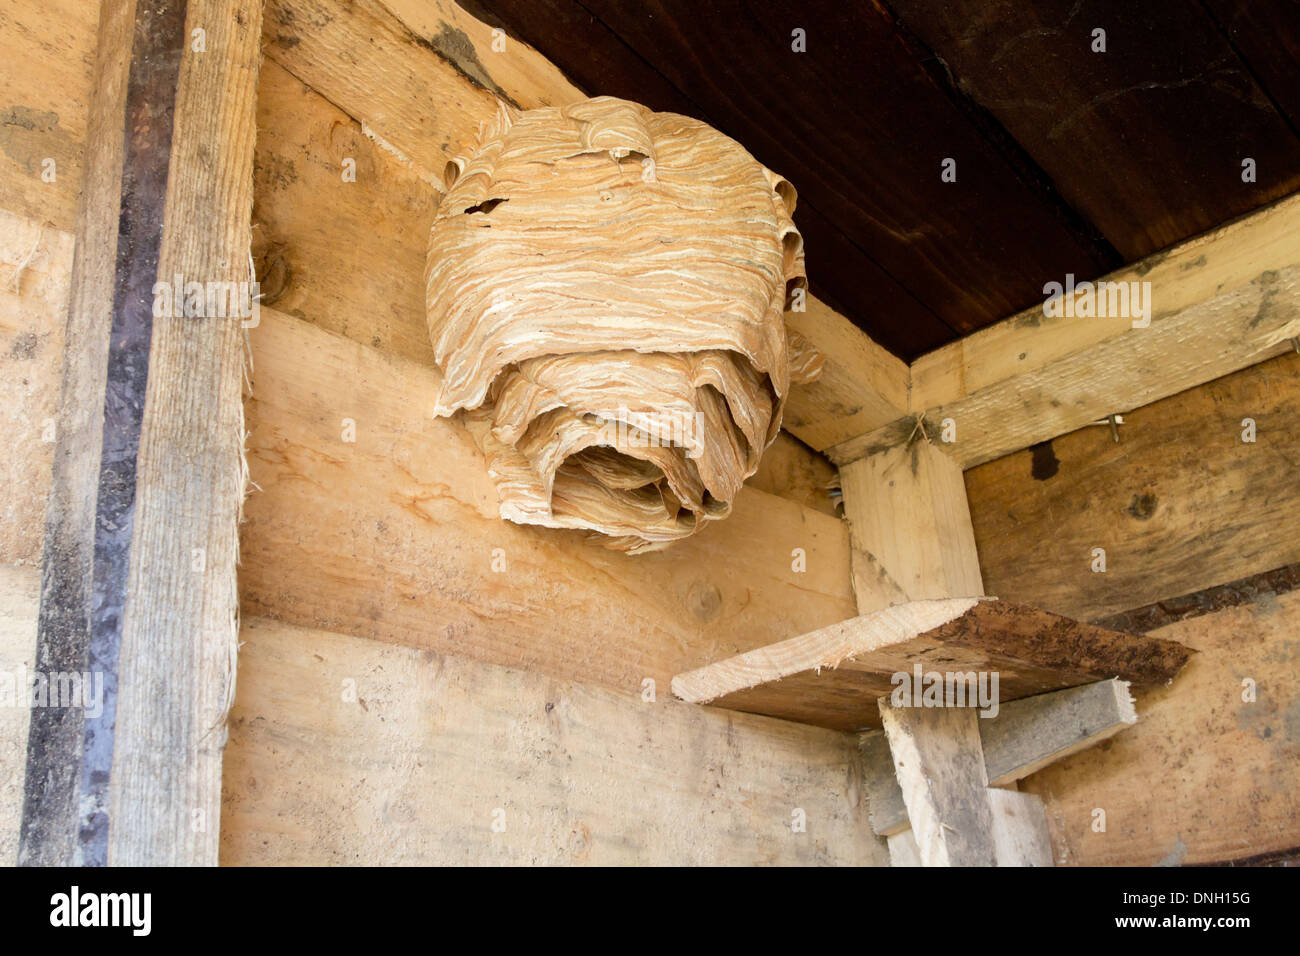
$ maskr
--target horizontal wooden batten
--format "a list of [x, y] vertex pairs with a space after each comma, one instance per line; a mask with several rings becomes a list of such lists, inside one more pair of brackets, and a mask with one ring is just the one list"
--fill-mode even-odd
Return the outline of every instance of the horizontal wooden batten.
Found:
[[985, 597], [915, 601], [893, 606], [678, 675], [672, 682], [673, 692], [684, 700], [774, 716], [840, 730], [856, 730], [879, 727], [876, 698], [889, 696], [897, 684], [893, 675], [922, 672], [998, 674], [997, 700], [1004, 702], [1116, 676], [1141, 684], [1160, 684], [1172, 679], [1191, 654], [1178, 643], [1109, 631], [1031, 608]]
[[[922, 415], [933, 438], [966, 469], [1072, 431], [1115, 412], [1127, 412], [1291, 350], [1293, 338], [1300, 336], [1300, 196], [1293, 196], [1104, 278], [1107, 283], [1148, 284], [1142, 298], [1151, 307], [1149, 327], [1134, 327], [1134, 316], [1048, 317], [1040, 305], [918, 359], [912, 367], [909, 417], [826, 450], [833, 461], [843, 464], [914, 437], [917, 417]], [[942, 441], [941, 424], [951, 418], [956, 441]]]

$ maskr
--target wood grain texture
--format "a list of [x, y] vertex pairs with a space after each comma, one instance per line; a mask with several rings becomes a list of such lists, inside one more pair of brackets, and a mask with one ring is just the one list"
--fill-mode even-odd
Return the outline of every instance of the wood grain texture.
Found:
[[[239, 317], [200, 319], [163, 317], [154, 323], [135, 498], [135, 527], [122, 636], [120, 689], [110, 818], [109, 859], [117, 865], [182, 864], [216, 865], [224, 721], [233, 695], [237, 641], [238, 522], [245, 489], [241, 385], [246, 361]], [[209, 49], [201, 54], [188, 45], [181, 59], [158, 276], [197, 277], [204, 282], [248, 282], [253, 154], [261, 17], [261, 0], [187, 0], [184, 36], [202, 26]]]
[[[583, 533], [514, 525], [496, 518], [495, 494], [479, 453], [462, 427], [430, 415], [438, 386], [436, 370], [324, 331], [310, 324], [263, 308], [259, 327], [252, 329], [252, 392], [247, 404], [251, 477], [260, 490], [249, 496], [242, 533], [241, 595], [245, 614], [413, 645], [628, 690], [652, 677], [665, 695], [672, 676], [682, 670], [847, 618], [855, 612], [849, 579], [847, 530], [841, 520], [751, 488], [741, 489], [732, 517], [679, 544], [684, 550], [629, 559], [587, 540]], [[355, 426], [355, 441], [346, 441], [347, 419]], [[803, 549], [803, 571], [797, 570], [795, 548]]]
[[[1065, 757], [1101, 743], [1138, 721], [1127, 681], [1108, 680], [1012, 701], [1000, 707], [996, 717], [978, 722], [988, 784], [995, 788], [1011, 784]], [[881, 731], [862, 734], [860, 742], [863, 760], [863, 772], [873, 833], [889, 836], [910, 826], [902, 795], [893, 772], [887, 743]]]
[[985, 791], [990, 808], [995, 861], [998, 867], [1050, 867], [1054, 865], [1052, 847], [1042, 799], [1033, 794], [991, 788]]
[[[910, 823], [900, 787], [894, 772], [888, 741], [882, 729], [861, 734], [859, 738], [862, 757], [862, 767], [865, 795], [867, 800], [869, 821], [873, 832], [882, 836], [891, 837], [910, 832]], [[907, 841], [902, 841], [902, 846], [907, 847]]]
[[[1279, 530], [1296, 516], [1296, 471], [1300, 458], [1300, 355], [1290, 353], [1126, 414], [1119, 444], [1102, 428], [1086, 428], [966, 472], [966, 481], [982, 570], [990, 592], [1086, 620], [1108, 616], [1300, 561], [1300, 540]], [[1097, 546], [1106, 550], [1106, 573], [1091, 572], [1091, 552]], [[1255, 420], [1255, 443], [1242, 441], [1246, 417]]]
[[992, 599], [967, 598], [911, 602], [893, 606], [675, 676], [672, 691], [684, 700], [791, 719], [846, 731], [878, 726], [872, 714], [876, 697], [889, 695], [898, 682], [890, 679], [897, 673], [911, 675], [915, 666], [940, 673], [999, 672], [999, 700], [1004, 702], [1116, 676], [1141, 684], [1160, 684], [1172, 679], [1191, 653], [1176, 642], [1153, 640], [1106, 630], [1030, 608]]
[[1112, 679], [1011, 702], [995, 719], [981, 722], [981, 736], [990, 785], [996, 787], [1019, 780], [1055, 761], [1098, 744], [1137, 722], [1137, 714], [1127, 681]]
[[12, 438], [12, 450], [0, 464], [0, 485], [7, 490], [0, 500], [0, 563], [39, 564], [53, 457], [74, 242], [69, 233], [0, 211], [0, 428]]
[[819, 375], [821, 360], [785, 329], [784, 311], [805, 288], [802, 240], [791, 219], [797, 200], [790, 182], [758, 164], [740, 145], [702, 123], [606, 96], [563, 106], [520, 111], [505, 106], [484, 126], [474, 151], [448, 164], [447, 190], [432, 224], [426, 278], [427, 319], [442, 382], [434, 414], [463, 416], [488, 462], [503, 519], [553, 528], [581, 528], [608, 537], [607, 546], [637, 554], [663, 548], [728, 515], [732, 499], [777, 433], [791, 381]]
[[917, 439], [848, 464], [840, 469], [846, 514], [852, 529], [854, 586], [860, 614], [900, 601], [966, 597], [984, 593], [960, 467], [920, 435]]
[[1242, 578], [1226, 584], [1171, 598], [1096, 620], [1097, 625], [1133, 633], [1143, 633], [1183, 620], [1211, 613], [1226, 608], [1248, 604], [1267, 594], [1283, 594], [1300, 588], [1300, 562]]
[[921, 859], [920, 850], [915, 837], [910, 827], [886, 838], [891, 867], [919, 867], [923, 865]]
[[495, 114], [498, 100], [491, 92], [475, 84], [437, 53], [378, 0], [359, 0], [345, 4], [335, 0], [271, 0], [265, 7], [263, 40], [265, 55], [368, 126], [378, 140], [411, 165], [430, 185], [440, 185], [449, 153], [463, 152], [472, 145], [481, 122]]
[[[940, 446], [966, 469], [1074, 430], [1112, 413], [1129, 411], [1291, 350], [1290, 339], [1300, 334], [1300, 196], [1293, 196], [1106, 278], [1113, 283], [1150, 282], [1151, 325], [1134, 329], [1131, 317], [1079, 318], [1047, 317], [1039, 306], [919, 359], [911, 369], [913, 417], [922, 413], [933, 430], [947, 417], [955, 422], [956, 442]], [[906, 420], [826, 450], [833, 461], [841, 464], [907, 440], [916, 422]]]
[[545, 106], [562, 106], [588, 98], [588, 94], [575, 87], [560, 69], [520, 39], [474, 16], [471, 3], [462, 5], [454, 0], [381, 0], [382, 4], [408, 29], [456, 67], [472, 82], [480, 85], [519, 108], [530, 109]]
[[831, 493], [839, 486], [838, 472], [828, 460], [814, 452], [783, 430], [765, 451], [756, 473], [745, 482], [747, 486], [771, 495], [782, 497], [833, 517], [839, 517], [837, 497]]
[[993, 866], [997, 864], [992, 817], [978, 731], [979, 718], [975, 710], [964, 708], [892, 708], [881, 698], [880, 713], [895, 772], [907, 810], [922, 867], [967, 866]]
[[19, 704], [31, 690], [28, 686], [19, 686], [20, 675], [30, 675], [35, 665], [40, 582], [40, 571], [36, 566], [0, 563], [0, 866], [11, 867], [17, 865], [24, 793], [26, 754], [30, 708]]
[[[1139, 723], [1109, 741], [1056, 763], [1021, 781], [1021, 789], [1044, 797], [1058, 864], [1099, 865], [1199, 864], [1249, 858], [1300, 846], [1300, 784], [1300, 592], [1262, 596], [1254, 603], [1179, 622], [1150, 635], [1179, 642], [1197, 651], [1173, 685], [1139, 693]], [[1256, 702], [1243, 702], [1243, 679], [1256, 681]], [[1105, 832], [1093, 831], [1095, 809], [1106, 811]]]
[[[265, 304], [370, 346], [431, 366], [434, 360], [424, 317], [423, 291], [424, 241], [437, 207], [439, 194], [393, 156], [364, 135], [358, 123], [269, 59], [261, 71], [258, 96], [259, 134], [256, 145], [254, 254]], [[834, 480], [834, 468], [784, 432], [764, 455], [750, 484], [763, 490], [835, 514], [825, 488]], [[836, 322], [862, 342], [870, 342], [843, 319], [811, 300], [808, 313], [789, 313], [792, 328], [802, 328], [805, 316], [832, 331]], [[822, 407], [800, 399], [811, 386], [796, 388], [786, 409]], [[355, 161], [356, 181], [342, 179], [347, 159]], [[829, 412], [835, 393], [818, 393]], [[844, 376], [837, 363], [826, 363], [832, 374]], [[371, 308], [356, 310], [358, 300], [373, 304]]]
[[[142, 6], [125, 0], [103, 5], [69, 315], [58, 441], [48, 515], [38, 659], [46, 670], [98, 672], [105, 682], [102, 715], [65, 707], [36, 710], [30, 725], [21, 860], [27, 863], [215, 864], [223, 719], [234, 669], [236, 524], [243, 488], [239, 386], [243, 357], [238, 317], [154, 315], [154, 282], [178, 275], [199, 283], [249, 280], [247, 261], [260, 5], [234, 0]], [[213, 50], [194, 51], [188, 26], [202, 27]]]
[[[258, 90], [258, 127], [254, 179], [255, 253], [265, 304], [370, 346], [432, 366], [434, 360], [424, 312], [423, 274], [429, 229], [441, 195], [396, 157], [365, 135], [359, 123], [269, 58], [264, 63]], [[355, 181], [344, 181], [348, 159], [355, 163]]]
[[[125, 142], [125, 104], [134, 4], [106, 4], [88, 46], [94, 51], [93, 90], [88, 119], [84, 178], [78, 214], [66, 321], [54, 458], [50, 475], [42, 551], [43, 568], [37, 661], [48, 671], [66, 673], [87, 671], [97, 493], [103, 433], [109, 334], [113, 318], [114, 287]], [[64, 866], [73, 860], [79, 827], [80, 770], [85, 726], [83, 710], [47, 708], [35, 712], [28, 726], [27, 765], [38, 770], [26, 775], [19, 862]]]
[[0, 30], [7, 62], [23, 68], [6, 69], [0, 77], [0, 209], [70, 234], [75, 228], [85, 160], [84, 152], [92, 98], [99, 4], [71, 0], [11, 0], [0, 13]]
[[1256, 82], [1289, 124], [1293, 131], [1300, 130], [1300, 6], [1288, 0], [1260, 0], [1247, 4], [1234, 3], [1230, 0], [1203, 0], [1202, 4], [1248, 67]]
[[[410, 357], [431, 361], [423, 315], [423, 289], [413, 296], [409, 261], [416, 255], [421, 263], [445, 163], [471, 148], [479, 123], [495, 117], [497, 100], [465, 93], [476, 81], [505, 92], [519, 107], [569, 106], [586, 98], [579, 90], [556, 77], [554, 66], [511, 35], [502, 53], [490, 49], [491, 29], [456, 7], [455, 16], [405, 3], [388, 3], [401, 22], [387, 24], [383, 32], [403, 68], [419, 72], [430, 93], [471, 109], [473, 125], [464, 122], [410, 171], [391, 152], [361, 140], [360, 129], [385, 144], [405, 142], [402, 118], [424, 108], [419, 84], [391, 86], [386, 59], [369, 57], [351, 66], [346, 84], [330, 74], [326, 57], [301, 52], [291, 30], [269, 48], [270, 62], [259, 98], [259, 121], [257, 217], [266, 229], [274, 265], [287, 284], [279, 307], [374, 345], [376, 339]], [[809, 340], [827, 358], [823, 373], [814, 384], [793, 388], [784, 425], [816, 450], [891, 422], [906, 411], [907, 367], [817, 298], [807, 299], [807, 311], [787, 313], [788, 326]], [[375, 20], [391, 19], [376, 5], [329, 8], [330, 30], [357, 43], [371, 44]], [[374, 286], [380, 307], [359, 314], [345, 291], [348, 284]], [[348, 230], [366, 228], [383, 248], [348, 241]], [[343, 184], [339, 175], [344, 158], [357, 161], [357, 181]], [[329, 102], [284, 75], [283, 70], [325, 94]], [[400, 95], [413, 100], [400, 108], [389, 102]], [[823, 268], [839, 268], [832, 258]]]
[[[824, 359], [820, 376], [810, 382], [793, 385], [785, 410], [781, 426], [818, 451], [897, 420], [908, 407], [910, 371], [906, 365], [851, 324], [849, 320], [814, 297], [807, 298], [807, 310], [786, 312], [786, 326], [814, 345]], [[836, 267], [818, 258], [814, 271]]]
[[[656, 701], [464, 659], [252, 619], [243, 626], [240, 681], [227, 752], [221, 859], [227, 865], [513, 864], [518, 865], [886, 865], [886, 850], [867, 828], [851, 737], [761, 718], [712, 712], [662, 699]], [[806, 818], [806, 831], [795, 831], [796, 809]], [[345, 681], [354, 681], [355, 697], [344, 700]]]

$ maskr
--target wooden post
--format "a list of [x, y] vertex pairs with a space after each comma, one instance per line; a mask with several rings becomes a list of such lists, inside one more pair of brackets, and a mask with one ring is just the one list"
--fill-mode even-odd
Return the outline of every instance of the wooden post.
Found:
[[[261, 9], [258, 0], [103, 0], [71, 296], [58, 438], [48, 511], [36, 667], [41, 673], [86, 673], [103, 691], [91, 706], [34, 707], [29, 735], [20, 856], [22, 864], [143, 865], [216, 864], [222, 747], [235, 674], [237, 519], [243, 492], [241, 295], [226, 299], [227, 283], [249, 282], [250, 215]], [[155, 285], [201, 283], [188, 315], [177, 316]]]
[[[1018, 700], [1001, 705], [997, 718], [977, 721], [988, 784], [995, 788], [1010, 785], [1060, 759], [1101, 743], [1138, 721], [1128, 682], [1112, 679]], [[864, 733], [860, 739], [865, 790], [868, 799], [872, 829], [877, 835], [892, 836], [907, 830], [911, 826], [885, 735], [880, 732]]]
[[[846, 514], [852, 526], [853, 579], [860, 615], [909, 600], [980, 597], [983, 587], [961, 467], [931, 444], [918, 428], [913, 442], [877, 452], [840, 468]], [[883, 697], [879, 706], [892, 761], [915, 841], [906, 839], [897, 829], [890, 836], [891, 857], [900, 865], [1015, 865], [1018, 849], [1041, 847], [1035, 836], [1018, 832], [1036, 808], [1016, 803], [1017, 814], [1001, 814], [995, 831], [977, 712], [971, 708], [891, 708]]]
[[882, 698], [881, 714], [895, 769], [923, 866], [992, 866], [997, 865], [991, 808], [987, 793], [987, 780], [979, 738], [977, 711], [967, 708], [889, 707]]
[[894, 447], [843, 466], [840, 471], [846, 515], [852, 527], [853, 581], [860, 615], [910, 600], [979, 597], [984, 591], [960, 466], [918, 434], [912, 445]]

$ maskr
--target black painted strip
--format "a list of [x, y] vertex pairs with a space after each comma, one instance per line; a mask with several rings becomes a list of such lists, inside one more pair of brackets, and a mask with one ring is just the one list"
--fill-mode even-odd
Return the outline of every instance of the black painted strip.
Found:
[[[119, 658], [130, 561], [138, 458], [151, 348], [153, 296], [161, 247], [177, 87], [185, 43], [186, 0], [141, 0], [135, 8], [125, 103], [121, 193], [93, 544], [80, 537], [87, 532], [55, 512], [48, 516], [36, 666], [37, 674], [76, 673], [102, 680], [102, 707], [44, 706], [31, 708], [19, 863], [31, 865], [107, 865], [108, 791], [113, 757]], [[60, 447], [61, 457], [83, 455], [84, 448]], [[65, 481], [56, 462], [55, 482]]]
[[90, 673], [103, 672], [103, 710], [98, 718], [86, 717], [84, 728], [78, 844], [81, 865], [107, 866], [109, 820], [108, 793], [113, 758], [120, 649], [130, 567], [139, 450], [147, 388], [152, 331], [153, 287], [157, 281], [169, 171], [176, 95], [185, 41], [186, 0], [164, 0], [137, 5], [125, 114], [125, 142], [112, 323], [110, 335], [96, 519], [88, 656]]

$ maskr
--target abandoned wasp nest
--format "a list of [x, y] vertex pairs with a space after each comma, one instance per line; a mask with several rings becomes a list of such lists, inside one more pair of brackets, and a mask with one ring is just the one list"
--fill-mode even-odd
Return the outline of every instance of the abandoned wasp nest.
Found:
[[598, 531], [612, 548], [633, 552], [659, 549], [730, 513], [731, 502], [778, 432], [789, 385], [816, 377], [822, 358], [785, 327], [784, 311], [806, 287], [802, 240], [791, 218], [797, 194], [789, 183], [757, 162], [737, 143], [701, 122], [607, 96], [564, 107], [517, 111], [505, 106], [481, 131], [475, 155], [447, 164], [447, 189], [431, 229], [426, 285], [427, 316], [437, 363], [444, 375], [435, 414], [461, 416], [485, 455], [502, 516], [515, 522]]

